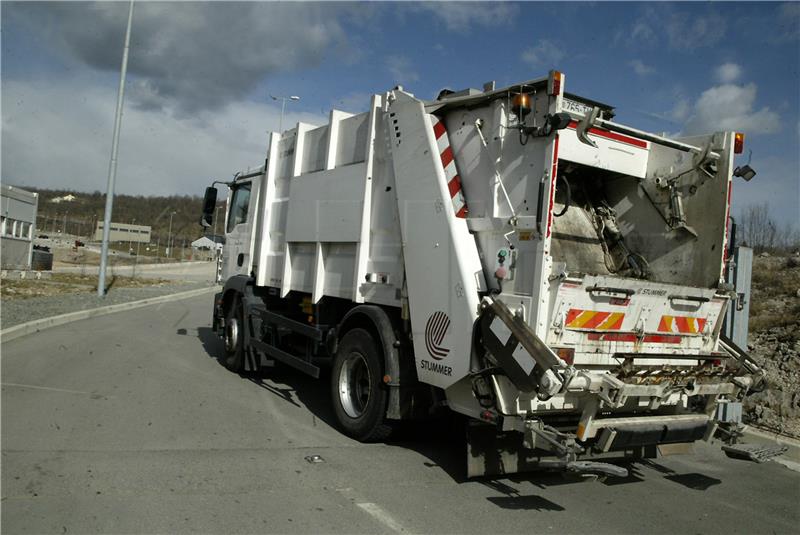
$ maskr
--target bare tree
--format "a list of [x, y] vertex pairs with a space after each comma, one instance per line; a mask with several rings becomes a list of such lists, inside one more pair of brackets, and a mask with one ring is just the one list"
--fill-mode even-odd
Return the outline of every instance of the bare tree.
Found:
[[779, 228], [769, 214], [769, 206], [767, 202], [759, 204], [751, 205], [744, 209], [739, 218], [738, 227], [740, 234], [740, 240], [743, 244], [753, 248], [756, 253], [771, 250], [781, 249], [786, 250], [794, 249], [800, 246], [800, 234], [792, 224], [788, 223]]

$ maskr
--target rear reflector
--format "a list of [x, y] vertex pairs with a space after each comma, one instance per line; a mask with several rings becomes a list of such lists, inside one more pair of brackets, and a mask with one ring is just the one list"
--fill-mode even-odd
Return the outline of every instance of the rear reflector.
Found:
[[548, 82], [548, 94], [552, 96], [557, 96], [561, 93], [561, 89], [562, 73], [554, 70], [550, 72], [550, 76]]
[[734, 140], [734, 154], [740, 154], [743, 152], [744, 146], [745, 134], [736, 132]]
[[556, 355], [560, 358], [565, 361], [567, 365], [572, 365], [574, 362], [574, 355], [575, 351], [574, 348], [555, 348]]

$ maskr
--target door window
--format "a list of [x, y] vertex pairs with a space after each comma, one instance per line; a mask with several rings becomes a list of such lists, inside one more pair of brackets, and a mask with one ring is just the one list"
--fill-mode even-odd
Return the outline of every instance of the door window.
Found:
[[247, 183], [239, 186], [234, 190], [232, 200], [229, 218], [227, 228], [227, 232], [231, 232], [236, 225], [247, 222], [249, 204], [250, 200], [251, 184]]

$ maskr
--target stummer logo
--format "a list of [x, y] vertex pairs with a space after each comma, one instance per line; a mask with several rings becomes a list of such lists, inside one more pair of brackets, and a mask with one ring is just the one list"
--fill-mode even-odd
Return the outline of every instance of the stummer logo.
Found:
[[450, 323], [449, 317], [443, 311], [435, 311], [429, 318], [426, 324], [425, 333], [425, 342], [428, 353], [435, 359], [439, 360], [445, 358], [451, 349], [442, 346], [442, 343], [447, 333]]

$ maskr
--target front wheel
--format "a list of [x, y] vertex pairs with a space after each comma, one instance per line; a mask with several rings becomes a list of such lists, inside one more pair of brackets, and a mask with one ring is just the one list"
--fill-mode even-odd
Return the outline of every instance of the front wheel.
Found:
[[331, 377], [332, 385], [332, 398], [335, 416], [342, 430], [348, 435], [362, 442], [371, 442], [385, 440], [391, 432], [391, 428], [385, 421], [385, 416], [388, 398], [387, 388], [383, 383], [383, 360], [376, 341], [367, 330], [356, 328], [346, 333], [340, 343], [334, 362]]
[[244, 316], [242, 300], [237, 298], [230, 306], [225, 316], [224, 335], [225, 354], [223, 360], [223, 365], [229, 370], [236, 373], [240, 373], [244, 368], [244, 323], [243, 318]]

